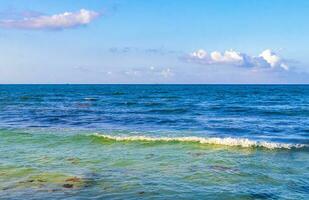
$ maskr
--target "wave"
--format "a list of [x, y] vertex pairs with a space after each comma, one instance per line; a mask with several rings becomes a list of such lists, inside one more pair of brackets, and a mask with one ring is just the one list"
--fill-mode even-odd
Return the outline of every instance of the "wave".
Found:
[[91, 97], [88, 97], [84, 98], [84, 100], [89, 101], [97, 101], [99, 99], [97, 98]]
[[233, 138], [229, 137], [225, 138], [218, 138], [212, 137], [214, 138], [198, 137], [193, 136], [185, 137], [162, 137], [140, 136], [115, 136], [96, 133], [91, 136], [99, 137], [106, 140], [112, 140], [118, 142], [168, 142], [195, 143], [214, 145], [220, 145], [237, 147], [250, 148], [255, 148], [278, 149], [294, 149], [305, 148], [309, 147], [308, 145], [304, 144], [298, 144], [282, 143], [263, 141], [259, 141], [251, 140], [244, 138]]
[[[234, 147], [249, 148], [263, 148], [272, 150], [279, 149], [288, 149], [286, 150], [294, 149], [309, 150], [309, 144], [285, 143], [266, 141], [260, 140], [252, 140], [245, 138], [237, 138], [227, 137], [223, 138], [215, 137], [201, 137], [193, 136], [171, 137], [162, 137], [139, 135], [111, 135], [100, 133], [91, 133], [87, 132], [81, 133], [72, 133], [69, 131], [63, 135], [67, 131], [61, 129], [61, 135], [58, 131], [52, 130], [47, 132], [43, 134], [37, 132], [37, 128], [33, 131], [29, 131], [24, 132], [8, 130], [4, 129], [0, 129], [0, 137], [16, 137], [21, 139], [25, 136], [29, 136], [35, 140], [42, 137], [46, 139], [47, 135], [51, 138], [54, 137], [52, 140], [64, 139], [64, 138], [71, 142], [74, 142], [82, 140], [89, 140], [92, 136], [96, 139], [103, 140], [110, 142], [137, 142], [160, 143], [193, 143], [209, 145], [218, 145]], [[42, 128], [39, 132], [45, 132], [46, 129]]]

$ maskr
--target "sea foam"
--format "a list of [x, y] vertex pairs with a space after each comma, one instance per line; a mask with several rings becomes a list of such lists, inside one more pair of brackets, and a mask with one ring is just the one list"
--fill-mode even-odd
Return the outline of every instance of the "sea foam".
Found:
[[233, 146], [238, 147], [250, 148], [254, 147], [258, 148], [258, 147], [270, 149], [285, 149], [304, 148], [309, 146], [305, 144], [298, 144], [282, 143], [263, 141], [257, 141], [244, 138], [231, 138], [233, 137], [219, 138], [211, 137], [211, 138], [191, 136], [187, 137], [162, 137], [140, 136], [137, 135], [133, 136], [115, 136], [103, 134], [95, 133], [94, 135], [105, 139], [123, 142], [127, 141], [154, 142], [182, 142], [195, 143], [215, 145]]

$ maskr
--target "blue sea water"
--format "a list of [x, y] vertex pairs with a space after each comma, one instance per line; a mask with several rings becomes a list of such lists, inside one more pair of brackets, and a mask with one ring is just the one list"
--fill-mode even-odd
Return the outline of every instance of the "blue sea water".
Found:
[[176, 199], [309, 199], [309, 85], [303, 85], [0, 85], [0, 199], [7, 199]]

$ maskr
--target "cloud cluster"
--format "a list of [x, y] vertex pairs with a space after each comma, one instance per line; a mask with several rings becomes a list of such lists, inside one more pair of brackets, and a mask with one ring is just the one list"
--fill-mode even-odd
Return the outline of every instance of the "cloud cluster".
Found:
[[32, 29], [37, 30], [42, 29], [57, 30], [61, 29], [72, 28], [89, 24], [91, 22], [98, 17], [99, 17], [100, 14], [94, 11], [86, 10], [87, 9], [82, 9], [76, 12], [66, 12], [59, 14], [52, 15], [48, 16], [44, 15], [25, 17], [22, 19], [11, 19], [1, 20], [0, 22], [0, 26], [5, 28], [28, 29]]
[[127, 70], [123, 73], [126, 75], [133, 76], [144, 76], [148, 77], [155, 76], [159, 77], [168, 78], [172, 77], [175, 75], [172, 69], [171, 68], [167, 68], [157, 67], [152, 66], [148, 68], [142, 67], [144, 68], [138, 68]]
[[190, 54], [186, 57], [188, 61], [197, 63], [205, 65], [230, 65], [242, 67], [255, 68], [269, 68], [273, 69], [278, 68], [285, 70], [289, 70], [289, 66], [285, 62], [285, 61], [272, 51], [268, 49], [264, 50], [260, 55], [256, 56], [251, 56], [247, 54], [238, 52], [233, 50], [228, 50], [222, 53], [218, 51], [214, 51], [209, 53], [202, 49], [200, 49]]
[[176, 54], [177, 52], [173, 50], [169, 50], [164, 47], [152, 48], [145, 48], [133, 47], [128, 46], [126, 47], [113, 47], [108, 49], [108, 50], [110, 53], [119, 54], [136, 53], [141, 53], [149, 55], [163, 55], [172, 54]]

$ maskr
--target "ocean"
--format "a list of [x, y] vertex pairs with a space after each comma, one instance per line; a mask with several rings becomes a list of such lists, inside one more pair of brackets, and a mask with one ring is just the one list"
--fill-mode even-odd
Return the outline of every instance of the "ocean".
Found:
[[309, 199], [309, 85], [68, 85], [0, 85], [0, 199], [190, 199]]

